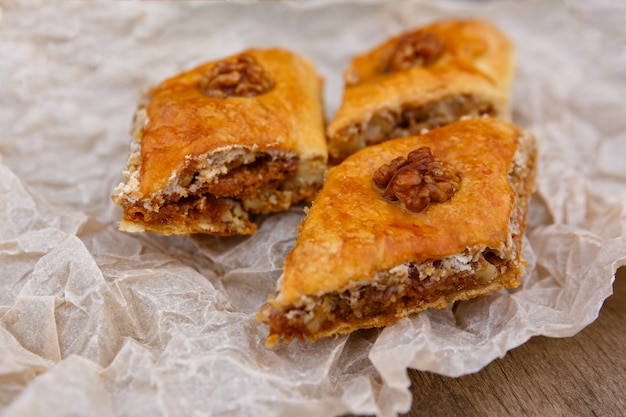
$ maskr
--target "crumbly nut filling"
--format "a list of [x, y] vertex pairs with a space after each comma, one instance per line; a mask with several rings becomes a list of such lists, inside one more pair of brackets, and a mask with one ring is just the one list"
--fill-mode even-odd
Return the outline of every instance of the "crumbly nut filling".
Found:
[[419, 264], [411, 262], [405, 263], [386, 271], [379, 272], [374, 280], [354, 283], [344, 291], [305, 297], [285, 311], [267, 305], [261, 314], [262, 320], [271, 326], [270, 335], [281, 335], [287, 342], [294, 338], [314, 340], [319, 332], [331, 331], [345, 324], [366, 323], [377, 317], [398, 317], [405, 311], [418, 311], [429, 307], [443, 297], [453, 301], [459, 292], [480, 288], [491, 283], [497, 283], [498, 278], [511, 269], [518, 268], [517, 262], [504, 260], [499, 251], [487, 249], [473, 253], [469, 251], [459, 255], [438, 260], [430, 260]]
[[[207, 175], [195, 164], [190, 164], [177, 176], [177, 183], [169, 188], [166, 193], [157, 196], [148, 203], [141, 201], [128, 207], [125, 216], [128, 221], [147, 224], [194, 223], [207, 218], [217, 221], [228, 213], [232, 213], [249, 218], [243, 210], [259, 213], [275, 211], [289, 205], [292, 200], [282, 201], [276, 196], [282, 191], [290, 195], [290, 190], [281, 190], [281, 184], [294, 175], [298, 167], [298, 157], [292, 153], [271, 154], [266, 151], [246, 156], [249, 160], [240, 158], [229, 161], [224, 166], [223, 173], [216, 175]], [[245, 205], [248, 200], [257, 202], [257, 204]], [[232, 211], [235, 206], [240, 209]]]
[[337, 162], [359, 149], [391, 139], [421, 134], [425, 130], [436, 128], [453, 122], [465, 117], [481, 117], [485, 116], [494, 117], [498, 115], [491, 104], [470, 95], [459, 95], [449, 97], [436, 101], [417, 106], [407, 105], [400, 109], [384, 109], [374, 114], [370, 119], [347, 127], [337, 132], [333, 141], [335, 148], [331, 148], [331, 157]]
[[298, 158], [294, 155], [286, 155], [279, 157], [274, 157], [268, 154], [261, 153], [251, 162], [245, 165], [242, 160], [233, 161], [225, 174], [219, 176], [208, 182], [198, 181], [199, 172], [195, 171], [193, 166], [186, 169], [186, 171], [181, 173], [181, 186], [193, 189], [197, 195], [210, 194], [216, 197], [236, 197], [244, 199], [258, 195], [260, 189], [267, 187], [275, 187], [287, 178], [295, 174], [298, 167]]

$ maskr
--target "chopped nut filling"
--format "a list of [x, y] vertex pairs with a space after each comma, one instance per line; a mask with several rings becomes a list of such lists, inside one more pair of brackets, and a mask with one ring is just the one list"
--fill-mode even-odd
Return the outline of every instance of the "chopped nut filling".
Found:
[[418, 213], [423, 211], [432, 203], [439, 203], [447, 201], [452, 198], [459, 186], [461, 179], [459, 173], [452, 165], [433, 156], [429, 147], [422, 147], [409, 153], [407, 159], [400, 157], [394, 159], [388, 164], [384, 164], [374, 173], [373, 182], [382, 192], [383, 198], [389, 201], [400, 201], [408, 210]]
[[271, 326], [270, 335], [282, 335], [287, 342], [293, 338], [304, 339], [315, 339], [314, 334], [337, 328], [345, 323], [365, 323], [377, 317], [398, 316], [405, 310], [417, 311], [437, 305], [442, 298], [446, 299], [446, 303], [459, 299], [459, 294], [465, 291], [483, 288], [488, 285], [492, 284], [501, 288], [509, 286], [507, 271], [514, 271], [517, 267], [516, 261], [508, 261], [497, 256], [488, 249], [473, 254], [465, 253], [457, 256], [439, 260], [433, 260], [418, 264], [410, 262], [379, 273], [374, 281], [358, 283], [344, 291], [309, 297], [301, 303], [291, 307], [285, 312], [268, 305], [263, 313], [263, 321]]
[[237, 209], [238, 205], [235, 201], [219, 201], [214, 197], [209, 195], [207, 196], [191, 196], [168, 201], [160, 207], [158, 211], [152, 211], [139, 204], [129, 207], [127, 212], [125, 218], [134, 222], [142, 224], [187, 224], [192, 225], [201, 219], [205, 219], [216, 222], [228, 212]]
[[432, 65], [440, 58], [444, 51], [445, 45], [441, 39], [433, 33], [427, 32], [417, 32], [404, 35], [399, 39], [386, 65], [384, 72], [389, 73], [403, 70], [419, 66], [423, 67]]
[[[193, 223], [199, 219], [208, 218], [216, 221], [235, 206], [245, 205], [247, 199], [269, 199], [273, 194], [267, 190], [279, 190], [282, 184], [295, 174], [298, 166], [298, 158], [293, 155], [278, 157], [260, 153], [252, 163], [242, 164], [238, 161], [234, 161], [234, 166], [229, 167], [228, 172], [209, 182], [201, 182], [197, 173], [193, 172], [193, 167], [189, 168], [189, 172], [181, 174], [181, 186], [185, 187], [186, 195], [182, 196], [176, 193], [169, 195], [156, 211], [140, 202], [128, 208], [127, 219], [139, 223], [151, 224], [158, 223]], [[255, 210], [251, 207], [246, 207], [247, 211], [266, 212], [262, 210]]]
[[451, 123], [465, 117], [497, 116], [496, 111], [491, 104], [469, 95], [459, 95], [417, 106], [407, 105], [397, 110], [385, 109], [376, 113], [369, 119], [360, 123], [348, 126], [336, 133], [334, 142], [338, 148], [330, 148], [331, 156], [335, 164], [359, 149], [382, 142], [389, 139], [421, 134], [424, 129], [431, 129]]
[[223, 61], [218, 63], [203, 75], [199, 87], [203, 93], [211, 97], [223, 98], [234, 97], [253, 97], [266, 93], [274, 87], [274, 82], [269, 75], [257, 61], [254, 57], [245, 54], [238, 57], [236, 62], [228, 61]]
[[[202, 184], [196, 193], [209, 194], [219, 197], [236, 197], [243, 199], [257, 195], [260, 188], [271, 186], [274, 187], [295, 174], [298, 167], [298, 160], [296, 156], [281, 158], [273, 158], [266, 155], [257, 157], [253, 163], [230, 167], [229, 172], [223, 175], [218, 177], [212, 182]], [[193, 185], [193, 178], [190, 184]]]

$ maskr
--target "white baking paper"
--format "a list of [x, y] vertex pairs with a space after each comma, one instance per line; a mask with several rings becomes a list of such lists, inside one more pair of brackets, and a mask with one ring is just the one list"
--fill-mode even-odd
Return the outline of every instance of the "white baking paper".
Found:
[[[5, 0], [0, 3], [0, 367], [0, 414], [4, 416], [318, 416], [348, 413], [392, 416], [409, 409], [411, 400], [407, 367], [455, 377], [477, 371], [535, 335], [569, 337], [593, 321], [611, 291], [615, 270], [626, 263], [625, 225], [626, 185], [626, 7], [621, 1], [538, 1], [454, 2], [400, 1], [268, 3], [68, 2]], [[499, 292], [446, 309], [421, 313], [383, 330], [368, 330], [307, 344], [297, 342], [268, 349], [263, 346], [268, 329], [253, 316], [275, 287], [286, 254], [293, 246], [303, 207], [266, 218], [255, 236], [223, 238], [204, 236], [170, 237], [119, 232], [116, 227], [122, 211], [109, 200], [113, 189], [120, 181], [129, 150], [131, 117], [141, 92], [174, 73], [249, 47], [282, 46], [312, 58], [325, 80], [325, 106], [330, 118], [341, 100], [341, 73], [352, 55], [363, 52], [392, 35], [441, 17], [480, 17], [491, 20], [511, 36], [517, 47], [517, 74], [513, 96], [514, 120], [537, 135], [540, 151], [537, 190], [532, 202], [526, 244], [528, 271], [519, 289]]]

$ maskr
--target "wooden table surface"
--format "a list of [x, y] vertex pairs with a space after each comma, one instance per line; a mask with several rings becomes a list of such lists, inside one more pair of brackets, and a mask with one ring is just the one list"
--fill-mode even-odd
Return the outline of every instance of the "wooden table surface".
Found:
[[504, 358], [494, 361], [478, 373], [458, 378], [443, 377], [439, 375], [411, 370], [409, 374], [412, 382], [413, 401], [411, 409], [404, 417], [429, 416], [542, 416], [626, 416], [626, 267], [618, 271], [614, 287], [614, 294], [606, 300], [598, 319], [575, 336], [568, 338], [535, 337], [523, 345], [508, 352]]

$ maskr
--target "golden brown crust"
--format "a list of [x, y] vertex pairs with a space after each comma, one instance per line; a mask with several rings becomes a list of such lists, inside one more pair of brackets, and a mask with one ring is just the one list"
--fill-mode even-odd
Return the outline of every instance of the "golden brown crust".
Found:
[[[126, 181], [116, 191], [112, 199], [125, 207], [122, 229], [133, 231], [143, 230], [181, 234], [202, 232], [218, 234], [253, 233], [256, 227], [248, 218], [247, 211], [262, 213], [282, 210], [297, 201], [310, 199], [322, 183], [327, 157], [321, 94], [321, 80], [312, 63], [304, 58], [282, 49], [251, 49], [221, 60], [210, 62], [166, 80], [149, 91], [139, 108], [135, 129], [135, 154], [131, 155]], [[158, 213], [161, 206], [175, 205], [178, 200], [192, 196], [201, 199], [198, 189], [204, 189], [206, 196], [212, 196], [206, 184], [226, 177], [231, 169], [260, 160], [277, 161], [282, 159], [297, 161], [297, 170], [285, 169], [286, 175], [277, 175], [258, 185], [258, 196], [248, 194], [243, 202], [241, 195], [218, 195], [235, 201], [219, 201], [216, 207], [207, 207], [205, 220], [199, 214], [196, 221], [176, 216], [130, 216], [129, 212], [148, 211]], [[221, 211], [237, 218], [233, 225], [218, 225]], [[209, 198], [202, 201], [209, 205], [215, 199]], [[232, 82], [239, 79], [241, 84], [233, 86]]]
[[[346, 144], [347, 138], [341, 133], [347, 128], [365, 123], [379, 112], [384, 111], [399, 113], [408, 108], [419, 108], [435, 102], [464, 97], [473, 100], [476, 106], [487, 106], [487, 112], [507, 121], [510, 116], [509, 97], [514, 71], [513, 46], [506, 36], [491, 24], [477, 20], [445, 20], [393, 37], [368, 53], [355, 57], [343, 74], [346, 85], [342, 104], [328, 127], [330, 156], [339, 161], [365, 144]], [[426, 33], [435, 35], [444, 45], [443, 51], [425, 64], [390, 72], [388, 64], [395, 47], [407, 36]], [[434, 127], [441, 123], [435, 120]]]
[[[527, 206], [534, 182], [534, 139], [511, 124], [493, 119], [472, 119], [454, 123], [420, 136], [392, 140], [361, 150], [330, 170], [327, 180], [302, 224], [295, 248], [287, 256], [277, 295], [258, 317], [269, 324], [280, 321], [280, 316], [313, 300], [321, 300], [325, 294], [336, 294], [348, 291], [355, 285], [373, 283], [379, 279], [381, 273], [408, 264], [421, 264], [466, 254], [477, 263], [479, 257], [487, 258], [487, 262], [502, 263], [507, 266], [493, 282], [463, 288], [464, 284], [429, 300], [414, 301], [406, 308], [388, 307], [389, 314], [380, 314], [344, 323], [338, 322], [305, 336], [311, 339], [341, 331], [351, 331], [357, 328], [390, 324], [412, 312], [431, 307], [442, 307], [456, 299], [463, 299], [505, 287], [515, 287], [523, 270], [521, 255], [521, 236], [524, 232]], [[400, 204], [386, 201], [372, 181], [375, 171], [382, 165], [419, 147], [427, 147], [439, 158], [455, 167], [461, 178], [459, 188], [449, 201], [432, 205], [420, 213], [411, 212]], [[497, 254], [497, 262], [490, 260], [490, 253]]]

